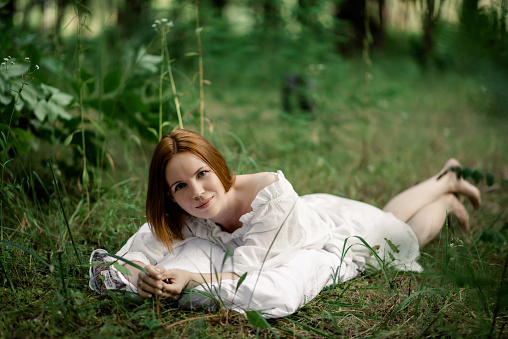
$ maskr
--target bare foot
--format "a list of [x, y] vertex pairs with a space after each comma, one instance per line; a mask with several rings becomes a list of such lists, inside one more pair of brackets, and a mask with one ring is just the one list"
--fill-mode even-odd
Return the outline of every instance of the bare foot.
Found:
[[460, 228], [465, 232], [469, 232], [470, 229], [469, 224], [469, 215], [466, 209], [462, 203], [458, 199], [454, 194], [447, 194], [445, 197], [448, 205], [447, 212], [453, 214], [457, 219], [459, 223]]
[[455, 159], [451, 158], [446, 163], [442, 170], [441, 170], [437, 176], [438, 180], [444, 179], [449, 181], [449, 192], [466, 196], [471, 202], [476, 209], [480, 207], [481, 203], [481, 195], [479, 189], [475, 186], [461, 177], [457, 179], [457, 174], [449, 169], [455, 167], [461, 167], [460, 162]]

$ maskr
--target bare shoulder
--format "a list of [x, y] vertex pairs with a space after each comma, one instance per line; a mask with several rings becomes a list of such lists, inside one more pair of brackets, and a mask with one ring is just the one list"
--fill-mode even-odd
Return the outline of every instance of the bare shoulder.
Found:
[[239, 184], [255, 194], [256, 194], [260, 191], [274, 182], [278, 181], [278, 177], [275, 173], [265, 172], [261, 172], [259, 173], [249, 174], [237, 176], [237, 180]]

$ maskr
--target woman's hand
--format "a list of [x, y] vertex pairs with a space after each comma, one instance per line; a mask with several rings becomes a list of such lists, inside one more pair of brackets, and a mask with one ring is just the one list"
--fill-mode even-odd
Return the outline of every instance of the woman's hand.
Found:
[[194, 286], [194, 276], [195, 274], [185, 270], [177, 269], [174, 269], [167, 271], [163, 274], [164, 284], [163, 288], [163, 292], [169, 294], [171, 298], [175, 298], [181, 293], [184, 288], [190, 288]]
[[172, 297], [172, 294], [165, 292], [163, 288], [165, 284], [162, 280], [166, 271], [164, 267], [160, 266], [147, 265], [143, 268], [151, 275], [148, 275], [141, 270], [138, 274], [137, 285], [138, 293], [141, 297], [150, 298], [156, 295], [162, 298], [167, 298]]

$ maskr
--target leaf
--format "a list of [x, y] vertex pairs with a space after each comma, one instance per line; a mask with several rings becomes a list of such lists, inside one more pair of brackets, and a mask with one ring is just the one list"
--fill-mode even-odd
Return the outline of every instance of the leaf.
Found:
[[37, 119], [41, 122], [43, 122], [48, 114], [48, 109], [46, 101], [42, 100], [38, 102], [34, 110], [34, 113]]
[[111, 71], [104, 77], [103, 83], [104, 93], [109, 93], [114, 91], [119, 88], [119, 87], [121, 83], [122, 73], [120, 69], [115, 69]]
[[60, 92], [55, 93], [51, 96], [50, 101], [53, 101], [62, 106], [67, 106], [71, 104], [73, 100], [73, 96], [69, 94], [62, 92], [58, 91]]
[[102, 129], [94, 120], [90, 118], [91, 119], [88, 119], [92, 124], [100, 133], [102, 135], [104, 135], [104, 131]]
[[494, 183], [495, 179], [493, 174], [491, 173], [486, 173], [485, 178], [486, 178], [486, 182], [488, 186], [492, 186]]
[[89, 176], [88, 172], [85, 167], [84, 171], [83, 169], [82, 179], [84, 188], [87, 189], [89, 181]]
[[8, 105], [11, 102], [12, 98], [11, 96], [5, 95], [2, 93], [0, 93], [0, 103], [4, 105]]
[[481, 171], [477, 170], [474, 170], [472, 174], [472, 178], [475, 182], [477, 184], [483, 179], [483, 175]]
[[69, 94], [63, 92], [59, 89], [45, 84], [41, 84], [41, 88], [42, 88], [45, 95], [50, 97], [51, 98], [47, 101], [52, 101], [59, 105], [64, 106], [69, 106], [73, 99], [73, 96]]
[[68, 136], [67, 136], [63, 144], [63, 146], [64, 148], [70, 145], [71, 142], [74, 135], [75, 134], [81, 131], [79, 130], [77, 130], [73, 132]]
[[237, 284], [235, 292], [236, 293], [243, 282], [247, 276], [247, 272], [243, 274], [240, 278]]
[[73, 117], [72, 116], [60, 106], [55, 103], [51, 101], [47, 101], [48, 115], [48, 119], [51, 123], [58, 119], [56, 118], [61, 118], [65, 120], [69, 120]]
[[392, 243], [389, 239], [385, 238], [384, 238], [387, 243], [391, 249], [394, 253], [398, 253], [400, 252], [397, 246]]
[[23, 100], [27, 103], [30, 109], [34, 110], [38, 103], [39, 99], [39, 93], [35, 90], [33, 86], [24, 86], [22, 91], [20, 95]]
[[117, 270], [125, 275], [130, 276], [132, 275], [130, 271], [125, 267], [119, 264], [118, 261], [114, 261], [113, 264], [113, 265]]
[[147, 130], [153, 134], [158, 141], [159, 138], [158, 133], [154, 128], [150, 127], [148, 127]]
[[188, 52], [190, 53], [186, 53], [185, 56], [196, 56], [200, 54], [196, 52]]
[[247, 318], [251, 324], [257, 327], [264, 328], [269, 328], [271, 327], [268, 323], [266, 319], [262, 317], [261, 313], [258, 311], [245, 311]]
[[464, 167], [466, 168], [463, 168], [462, 174], [464, 179], [466, 179], [472, 177], [473, 171], [468, 167]]
[[198, 27], [200, 28], [196, 28], [195, 32], [198, 34], [200, 34], [203, 29], [202, 27]]

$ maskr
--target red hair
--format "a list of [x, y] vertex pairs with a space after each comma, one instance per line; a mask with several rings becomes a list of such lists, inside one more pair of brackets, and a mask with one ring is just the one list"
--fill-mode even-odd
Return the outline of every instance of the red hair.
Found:
[[209, 166], [218, 177], [227, 193], [235, 182], [235, 176], [230, 171], [224, 159], [219, 151], [207, 140], [199, 134], [183, 129], [178, 129], [168, 134], [164, 135], [156, 147], [150, 164], [147, 196], [146, 205], [146, 217], [153, 233], [171, 252], [172, 250], [172, 243], [177, 240], [183, 240], [183, 235], [182, 231], [188, 214], [180, 208], [178, 204], [173, 201], [165, 175], [166, 167], [176, 153], [183, 152], [188, 152], [198, 157]]

